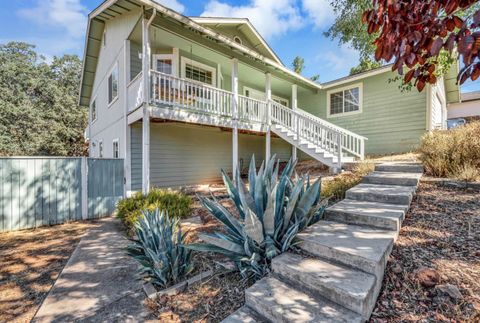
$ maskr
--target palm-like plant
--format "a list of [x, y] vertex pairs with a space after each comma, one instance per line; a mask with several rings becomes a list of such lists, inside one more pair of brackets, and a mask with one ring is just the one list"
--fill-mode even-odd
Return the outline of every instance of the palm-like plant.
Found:
[[222, 169], [222, 176], [230, 197], [234, 203], [240, 218], [235, 217], [212, 196], [212, 198], [199, 197], [200, 201], [211, 214], [225, 226], [225, 231], [199, 236], [206, 243], [190, 244], [186, 247], [195, 250], [219, 252], [233, 260], [244, 278], [253, 277], [260, 278], [268, 272], [271, 259], [287, 250], [293, 245], [296, 234], [310, 224], [318, 220], [326, 207], [325, 201], [320, 199], [320, 179], [311, 185], [308, 176], [300, 177], [296, 175], [292, 178], [296, 162], [291, 159], [279, 177], [279, 161], [275, 162], [275, 155], [269, 162], [263, 163], [257, 173], [253, 156], [249, 168], [249, 190], [242, 180], [238, 171], [235, 175], [235, 185]]
[[174, 284], [178, 282], [194, 269], [191, 263], [191, 250], [184, 248], [185, 236], [180, 229], [178, 218], [172, 218], [168, 216], [166, 212], [156, 209], [143, 211], [143, 216], [139, 217], [134, 229], [137, 238], [131, 240], [134, 242], [127, 247], [127, 253], [131, 256], [141, 265], [140, 272], [143, 277], [159, 287], [164, 288]]

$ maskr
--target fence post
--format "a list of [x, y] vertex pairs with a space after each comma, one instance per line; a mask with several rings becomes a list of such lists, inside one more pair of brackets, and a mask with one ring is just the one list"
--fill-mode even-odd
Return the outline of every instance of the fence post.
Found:
[[85, 219], [84, 220], [88, 218], [88, 170], [87, 157], [81, 157], [81, 205], [82, 219]]

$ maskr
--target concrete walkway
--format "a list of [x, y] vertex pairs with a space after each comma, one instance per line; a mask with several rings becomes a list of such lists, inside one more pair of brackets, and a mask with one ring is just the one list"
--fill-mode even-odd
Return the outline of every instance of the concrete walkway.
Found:
[[83, 237], [64, 269], [34, 318], [32, 322], [131, 322], [146, 321], [150, 319], [148, 310], [143, 306], [144, 295], [141, 282], [137, 278], [136, 272], [137, 264], [125, 254], [125, 248], [128, 243], [118, 219], [110, 217], [99, 220], [99, 226], [92, 229]]

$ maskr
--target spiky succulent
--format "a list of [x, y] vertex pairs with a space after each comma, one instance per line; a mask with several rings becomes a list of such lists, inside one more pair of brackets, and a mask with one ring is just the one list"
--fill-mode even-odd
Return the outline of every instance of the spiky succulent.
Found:
[[249, 168], [249, 190], [242, 180], [238, 171], [235, 175], [235, 184], [222, 170], [222, 176], [228, 192], [238, 212], [239, 218], [233, 215], [212, 196], [212, 198], [199, 197], [205, 208], [219, 221], [226, 227], [224, 231], [199, 236], [205, 243], [191, 244], [186, 247], [194, 250], [218, 252], [223, 254], [232, 260], [244, 278], [253, 277], [260, 278], [268, 272], [271, 259], [290, 248], [297, 233], [313, 222], [317, 221], [325, 209], [326, 203], [320, 197], [320, 179], [311, 185], [308, 176], [299, 177], [295, 175], [292, 179], [296, 162], [291, 159], [279, 177], [279, 161], [275, 162], [275, 155], [269, 162], [263, 162], [257, 174], [254, 156], [252, 157]]
[[169, 217], [166, 212], [156, 209], [143, 211], [143, 215], [138, 220], [134, 227], [136, 237], [127, 248], [127, 253], [137, 261], [141, 265], [140, 272], [143, 277], [159, 287], [164, 288], [174, 284], [178, 282], [193, 270], [193, 266], [191, 263], [191, 250], [187, 249], [183, 246], [185, 242], [185, 237], [180, 228], [178, 219]]

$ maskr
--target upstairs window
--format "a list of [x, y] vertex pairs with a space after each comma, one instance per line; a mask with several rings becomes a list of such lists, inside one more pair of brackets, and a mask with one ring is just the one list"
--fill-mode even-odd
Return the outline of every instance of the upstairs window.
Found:
[[103, 158], [103, 142], [101, 139], [98, 143], [98, 156], [99, 158]]
[[118, 96], [118, 73], [119, 75], [118, 68], [118, 64], [115, 64], [108, 78], [108, 104], [111, 104]]
[[112, 153], [113, 158], [119, 158], [119, 141], [120, 140], [117, 139], [113, 140], [113, 155]]
[[328, 110], [327, 116], [336, 116], [347, 115], [351, 114], [360, 113], [362, 109], [362, 85], [361, 84], [341, 89], [329, 91], [327, 93], [327, 102]]
[[97, 114], [96, 99], [92, 102], [91, 107], [91, 122], [95, 121], [97, 118]]
[[187, 59], [182, 58], [182, 77], [195, 81], [203, 83], [214, 86], [216, 86], [216, 69], [213, 67], [194, 61]]

